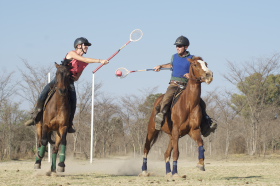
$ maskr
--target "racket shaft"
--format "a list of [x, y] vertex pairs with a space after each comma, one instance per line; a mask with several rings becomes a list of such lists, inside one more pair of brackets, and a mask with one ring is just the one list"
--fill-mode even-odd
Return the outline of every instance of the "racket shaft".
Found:
[[[143, 71], [155, 71], [155, 69], [146, 69], [144, 70], [140, 70]], [[162, 68], [159, 70], [170, 70], [170, 68]]]
[[[124, 47], [128, 45], [131, 41], [129, 41], [124, 45], [110, 57], [107, 59], [109, 61], [119, 53]], [[94, 70], [93, 73], [97, 72], [103, 65], [104, 67], [104, 64], [102, 64]]]
[[[141, 70], [134, 70], [129, 72], [136, 72], [149, 71], [155, 71], [155, 69], [145, 69]], [[170, 68], [162, 68], [159, 70], [170, 70]]]

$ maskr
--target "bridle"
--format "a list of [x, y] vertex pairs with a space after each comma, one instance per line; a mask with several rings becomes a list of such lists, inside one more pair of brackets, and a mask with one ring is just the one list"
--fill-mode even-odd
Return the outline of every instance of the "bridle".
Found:
[[69, 82], [66, 83], [69, 83], [69, 85], [68, 86], [64, 86], [67, 87], [63, 89], [59, 88], [58, 87], [58, 82], [56, 79], [56, 89], [57, 89], [60, 96], [67, 96], [68, 91], [68, 87], [70, 86], [70, 81], [71, 80], [67, 78], [70, 78], [66, 76], [64, 72], [58, 72], [62, 74], [60, 75], [63, 76], [64, 82], [66, 78], [66, 81], [69, 81]]
[[192, 74], [193, 77], [194, 75], [194, 78], [189, 78], [189, 80], [193, 80], [197, 82], [202, 83], [203, 82], [201, 77], [196, 77], [194, 72], [193, 65], [195, 64], [191, 63], [190, 67]]

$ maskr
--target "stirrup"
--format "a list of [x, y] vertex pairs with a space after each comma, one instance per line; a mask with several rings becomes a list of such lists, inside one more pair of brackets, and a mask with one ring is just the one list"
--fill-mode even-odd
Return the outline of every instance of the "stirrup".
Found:
[[212, 131], [213, 129], [213, 133], [217, 128], [217, 124], [218, 123], [215, 122], [211, 123], [210, 128]]

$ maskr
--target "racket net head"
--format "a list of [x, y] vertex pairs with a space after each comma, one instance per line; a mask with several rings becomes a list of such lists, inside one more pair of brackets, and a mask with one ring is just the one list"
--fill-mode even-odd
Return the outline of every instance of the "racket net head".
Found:
[[136, 29], [132, 31], [130, 35], [130, 41], [131, 41], [135, 42], [140, 40], [142, 38], [143, 34], [142, 30], [138, 29]]
[[115, 72], [116, 77], [118, 78], [122, 78], [126, 77], [129, 73], [129, 72], [126, 68], [122, 67], [120, 68], [118, 68]]

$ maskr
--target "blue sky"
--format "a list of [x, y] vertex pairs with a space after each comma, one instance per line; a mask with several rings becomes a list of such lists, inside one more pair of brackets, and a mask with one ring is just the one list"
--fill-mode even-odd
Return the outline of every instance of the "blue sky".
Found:
[[[43, 1], [38, 0], [8, 1], [0, 0], [1, 48], [1, 70], [7, 72], [16, 71], [24, 66], [20, 58], [26, 59], [30, 64], [39, 65], [46, 65], [61, 61], [68, 52], [73, 49], [73, 42], [78, 37], [86, 37], [93, 45], [84, 57], [107, 59], [129, 40], [129, 33], [138, 27], [145, 33], [141, 41], [130, 44], [125, 48], [107, 65], [101, 68], [95, 75], [95, 82], [103, 82], [103, 90], [106, 94], [114, 96], [137, 94], [139, 90], [158, 86], [158, 92], [165, 93], [170, 77], [170, 71], [152, 72], [140, 72], [131, 74], [123, 79], [116, 78], [114, 74], [117, 68], [124, 67], [130, 70], [136, 70], [149, 68], [169, 62], [172, 54], [177, 53], [174, 44], [177, 37], [183, 35], [189, 38], [191, 44], [189, 50], [192, 54], [203, 57], [208, 63], [210, 68], [214, 73], [214, 80], [212, 84], [203, 86], [203, 94], [216, 89], [220, 90], [233, 87], [221, 76], [229, 72], [226, 66], [228, 60], [238, 65], [254, 58], [269, 56], [279, 51], [280, 17], [280, 1], [276, 0], [261, 1], [257, 0], [246, 0], [224, 1], [220, 0], [204, 1], [176, 0], [171, 1], [149, 0], [136, 1], [132, 0], [107, 1], [87, 0], [75, 1], [71, 0]], [[85, 81], [92, 81], [92, 72], [100, 64], [90, 64], [85, 70], [81, 77]]]

